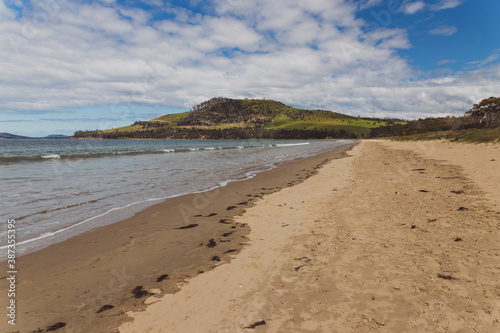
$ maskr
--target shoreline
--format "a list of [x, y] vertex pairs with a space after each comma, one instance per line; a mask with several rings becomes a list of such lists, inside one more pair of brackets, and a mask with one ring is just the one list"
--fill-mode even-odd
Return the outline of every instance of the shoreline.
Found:
[[[61, 322], [67, 323], [66, 330], [74, 332], [84, 332], [89, 329], [107, 331], [127, 318], [124, 312], [144, 308], [143, 299], [133, 297], [132, 291], [140, 285], [146, 292], [152, 289], [160, 295], [176, 292], [188, 279], [229, 261], [245, 246], [249, 229], [247, 225], [235, 222], [233, 217], [241, 214], [264, 196], [299, 183], [310, 177], [328, 160], [339, 158], [353, 146], [349, 146], [318, 154], [314, 156], [282, 163], [273, 169], [259, 173], [251, 179], [238, 181], [208, 191], [171, 198], [150, 207], [121, 222], [91, 230], [38, 251], [21, 256], [17, 260], [19, 283], [17, 301], [23, 306], [14, 331], [31, 331]], [[112, 309], [100, 313], [96, 312], [105, 305], [113, 305]], [[13, 329], [2, 321], [0, 328], [7, 330]], [[5, 277], [0, 283], [6, 284]]]
[[[119, 222], [153, 205], [175, 197], [192, 194], [206, 192], [216, 188], [225, 186], [229, 183], [251, 179], [257, 174], [271, 170], [280, 165], [284, 161], [271, 161], [247, 169], [247, 173], [243, 172], [229, 176], [223, 177], [211, 182], [206, 182], [195, 187], [190, 186], [179, 189], [171, 190], [166, 184], [162, 184], [168, 191], [160, 191], [149, 195], [136, 198], [131, 197], [129, 201], [122, 200], [111, 205], [110, 201], [104, 210], [94, 212], [88, 209], [70, 217], [71, 219], [64, 217], [62, 222], [57, 229], [48, 228], [17, 242], [18, 257], [26, 254], [35, 252], [53, 244], [61, 242], [98, 226], [104, 226]], [[162, 155], [166, 153], [189, 153], [194, 151], [254, 148], [251, 144], [218, 147], [215, 142], [213, 147], [201, 145], [195, 148], [177, 147], [168, 150], [157, 147], [151, 150], [138, 150], [123, 152], [124, 155], [140, 155], [155, 154]], [[114, 156], [117, 152], [110, 151], [91, 154], [83, 153], [72, 153], [31, 156], [15, 157], [14, 159], [25, 160], [49, 160], [53, 158], [69, 160], [79, 158], [92, 158], [96, 156]], [[290, 143], [279, 142], [270, 146], [284, 146], [307, 145], [310, 142]], [[1, 244], [0, 250], [6, 250], [8, 244]], [[1, 254], [0, 262], [4, 262], [7, 255]], [[353, 142], [345, 141], [340, 145], [351, 144]], [[74, 217], [79, 215], [81, 220]], [[288, 158], [292, 161], [296, 158]], [[51, 221], [47, 220], [49, 226]], [[88, 163], [93, 163], [90, 159]]]
[[192, 279], [177, 293], [146, 299], [152, 304], [144, 311], [128, 313], [130, 320], [118, 327], [119, 333], [159, 332], [198, 332], [201, 326], [205, 332], [247, 332], [250, 328], [260, 332], [473, 332], [497, 332], [500, 327], [500, 304], [498, 300], [498, 277], [500, 273], [500, 237], [498, 231], [500, 212], [494, 208], [500, 203], [500, 189], [485, 182], [499, 183], [499, 146], [430, 143], [424, 146], [383, 142], [363, 141], [349, 153], [353, 156], [328, 163], [312, 178], [291, 188], [268, 195], [236, 220], [250, 226], [249, 242], [232, 262]]

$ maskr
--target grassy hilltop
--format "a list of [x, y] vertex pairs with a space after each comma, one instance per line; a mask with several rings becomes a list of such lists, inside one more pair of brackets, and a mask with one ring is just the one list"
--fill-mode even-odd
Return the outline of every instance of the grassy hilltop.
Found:
[[391, 121], [374, 118], [360, 118], [330, 111], [316, 110], [305, 110], [291, 107], [277, 101], [269, 100], [245, 99], [233, 99], [219, 97], [211, 99], [193, 107], [189, 112], [167, 115], [148, 121], [138, 121], [130, 126], [102, 131], [79, 131], [75, 133], [75, 137], [120, 138], [172, 138], [189, 139], [207, 138], [211, 139], [282, 138], [288, 139], [299, 138], [359, 138], [367, 136], [372, 128], [388, 125]]

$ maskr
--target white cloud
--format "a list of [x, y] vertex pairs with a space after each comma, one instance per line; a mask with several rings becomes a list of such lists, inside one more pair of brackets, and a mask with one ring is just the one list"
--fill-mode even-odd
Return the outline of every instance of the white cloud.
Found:
[[456, 60], [443, 59], [443, 60], [438, 61], [437, 64], [438, 66], [442, 66], [446, 64], [455, 63], [456, 63]]
[[438, 35], [446, 36], [450, 36], [457, 32], [458, 30], [459, 29], [455, 26], [449, 26], [443, 25], [429, 31], [430, 34], [433, 35], [440, 36]]
[[[484, 96], [470, 88], [479, 84], [498, 88], [500, 78], [483, 79], [492, 73], [478, 72], [458, 75], [453, 81], [409, 80], [422, 73], [415, 73], [405, 60], [397, 55], [396, 50], [411, 48], [406, 30], [383, 28], [364, 35], [365, 21], [356, 18], [356, 5], [342, 0], [286, 1], [264, 1], [221, 0], [214, 3], [216, 15], [200, 15], [181, 8], [161, 7], [176, 18], [150, 23], [151, 15], [142, 9], [121, 8], [117, 4], [102, 6], [65, 1], [46, 23], [32, 23], [31, 27], [9, 15], [10, 11], [0, 6], [0, 13], [6, 13], [0, 23], [0, 110], [30, 111], [58, 109], [97, 105], [130, 105], [141, 104], [188, 108], [213, 96], [242, 97], [269, 97], [298, 107], [327, 109], [358, 115], [415, 117], [431, 115], [439, 111], [461, 113]], [[500, 73], [496, 66], [493, 73]]]
[[141, 0], [143, 3], [154, 6], [162, 6], [163, 4], [163, 0]]
[[0, 2], [0, 19], [4, 20], [13, 19], [15, 18], [15, 14], [8, 8], [6, 7], [4, 1]]
[[477, 68], [485, 66], [495, 62], [500, 59], [500, 49], [497, 49], [489, 56], [485, 59], [477, 61], [469, 62], [468, 65], [472, 65], [472, 66]]
[[447, 9], [451, 9], [459, 6], [463, 4], [464, 0], [441, 0], [441, 1], [433, 5], [431, 5], [430, 9], [433, 11], [438, 11]]
[[365, 1], [360, 1], [358, 5], [360, 10], [364, 10], [370, 8], [380, 5], [383, 3], [383, 0], [363, 0]]
[[411, 15], [423, 10], [425, 7], [425, 3], [422, 1], [416, 1], [414, 2], [407, 2], [403, 4], [402, 8], [403, 12], [409, 15]]

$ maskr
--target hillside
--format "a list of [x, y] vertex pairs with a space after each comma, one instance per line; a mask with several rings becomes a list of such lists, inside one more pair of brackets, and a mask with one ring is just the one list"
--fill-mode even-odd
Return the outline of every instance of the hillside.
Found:
[[368, 135], [371, 128], [387, 125], [389, 121], [372, 118], [359, 118], [329, 111], [317, 110], [306, 110], [294, 108], [277, 101], [249, 99], [233, 99], [218, 97], [209, 100], [193, 107], [191, 111], [183, 113], [166, 115], [149, 121], [138, 121], [129, 126], [110, 130], [98, 131], [79, 131], [74, 134], [76, 138], [88, 137], [101, 138], [166, 138], [189, 139], [236, 139], [259, 138], [282, 138], [286, 139], [299, 138], [359, 138]]

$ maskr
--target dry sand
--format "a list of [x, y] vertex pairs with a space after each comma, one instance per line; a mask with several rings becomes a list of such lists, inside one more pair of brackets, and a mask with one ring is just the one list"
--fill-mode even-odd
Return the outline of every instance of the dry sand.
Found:
[[333, 161], [324, 166], [317, 175], [300, 184], [266, 196], [236, 220], [250, 226], [249, 243], [231, 262], [193, 278], [176, 293], [146, 299], [150, 304], [145, 311], [128, 313], [134, 321], [120, 325], [120, 332], [358, 332], [500, 332], [500, 326], [500, 171], [499, 145], [470, 145], [435, 142], [423, 143], [402, 143], [364, 141], [350, 152], [351, 157]]

